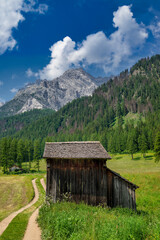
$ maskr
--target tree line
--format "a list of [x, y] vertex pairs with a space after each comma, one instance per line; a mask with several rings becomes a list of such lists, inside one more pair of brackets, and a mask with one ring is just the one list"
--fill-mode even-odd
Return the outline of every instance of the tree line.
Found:
[[[155, 150], [155, 140], [160, 129], [160, 81], [160, 54], [151, 58], [144, 59], [140, 61], [131, 69], [130, 74], [127, 70], [96, 89], [92, 96], [77, 99], [67, 104], [57, 112], [47, 114], [43, 116], [43, 112], [31, 112], [9, 118], [1, 119], [0, 124], [0, 136], [11, 136], [15, 138], [17, 142], [17, 149], [16, 158], [11, 157], [7, 158], [18, 164], [24, 161], [33, 161], [34, 143], [35, 139], [40, 139], [41, 157], [42, 155], [45, 141], [94, 141], [99, 140], [107, 150], [112, 153], [129, 153], [133, 156], [134, 153], [140, 151], [145, 158], [145, 153], [149, 150]], [[25, 150], [21, 157], [19, 151], [19, 144], [20, 138], [23, 143], [23, 150], [27, 148], [27, 141], [29, 141], [32, 150]], [[3, 149], [0, 160], [2, 162], [5, 150]], [[6, 145], [3, 142], [5, 138], [2, 138], [2, 145]], [[12, 141], [8, 140], [10, 147]], [[35, 116], [36, 121], [30, 121], [34, 119]], [[17, 130], [17, 125], [20, 128]]]
[[5, 173], [9, 172], [10, 168], [14, 165], [18, 166], [20, 169], [24, 168], [30, 171], [31, 167], [31, 163], [33, 162], [35, 163], [35, 167], [39, 172], [40, 160], [42, 156], [42, 150], [41, 143], [39, 139], [34, 140], [36, 141], [18, 139], [9, 137], [5, 137], [1, 139], [0, 140], [0, 168], [1, 166], [4, 173]]

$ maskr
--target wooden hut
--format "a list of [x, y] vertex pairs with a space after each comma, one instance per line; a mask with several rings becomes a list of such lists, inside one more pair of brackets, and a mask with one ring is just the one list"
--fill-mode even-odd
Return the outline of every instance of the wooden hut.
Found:
[[106, 160], [111, 159], [109, 155], [101, 144], [100, 142], [50, 142], [45, 144], [44, 157], [47, 161], [47, 184], [46, 195], [51, 197], [54, 202], [63, 198], [64, 194], [69, 193], [71, 194], [72, 200], [78, 203], [82, 201], [86, 203], [91, 205], [95, 205], [104, 204], [111, 207], [115, 207], [118, 206], [131, 208], [136, 209], [135, 193], [136, 185], [128, 181], [116, 173], [106, 167]]

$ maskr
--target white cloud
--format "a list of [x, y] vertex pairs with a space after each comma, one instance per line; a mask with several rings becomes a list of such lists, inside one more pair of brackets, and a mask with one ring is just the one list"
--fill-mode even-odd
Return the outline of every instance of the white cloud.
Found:
[[12, 93], [17, 93], [18, 91], [18, 89], [14, 88], [13, 88], [9, 91]]
[[26, 71], [27, 78], [28, 77], [38, 77], [38, 73], [33, 72], [31, 69], [32, 68], [28, 68]]
[[46, 13], [48, 9], [48, 5], [44, 4], [38, 4], [38, 1], [36, 0], [27, 0], [27, 2], [24, 1], [22, 11], [27, 12], [36, 12], [40, 14], [44, 14]]
[[26, 72], [27, 77], [31, 77], [35, 75], [34, 74], [31, 69], [32, 68], [28, 68]]
[[66, 37], [62, 40], [64, 41], [59, 41], [53, 45], [50, 49], [51, 53], [51, 60], [49, 64], [41, 71], [39, 73], [41, 79], [46, 79], [50, 80], [62, 74], [63, 74], [63, 72], [69, 68], [72, 63], [71, 59], [70, 61], [70, 56], [72, 57], [75, 51], [74, 49], [76, 44], [75, 43], [70, 37]]
[[142, 47], [148, 37], [148, 34], [144, 25], [142, 24], [138, 24], [133, 16], [133, 14], [131, 11], [131, 6], [123, 6], [119, 7], [117, 11], [113, 13], [113, 25], [116, 29], [108, 38], [102, 30], [94, 34], [88, 35], [85, 40], [80, 43], [76, 44], [71, 38], [67, 36], [61, 41], [59, 41], [52, 45], [50, 49], [51, 53], [51, 59], [49, 64], [38, 72], [41, 79], [47, 78], [46, 79], [50, 80], [62, 74], [66, 70], [71, 67], [83, 66], [84, 68], [91, 65], [95, 65], [100, 68], [104, 70], [105, 73], [109, 73], [118, 68], [121, 62], [127, 62], [129, 57], [137, 50]]
[[38, 12], [39, 14], [43, 14], [47, 11], [48, 7], [46, 4], [39, 4], [38, 6], [37, 0], [0, 0], [0, 54], [3, 54], [7, 49], [11, 50], [15, 47], [17, 43], [12, 34], [12, 30], [16, 28], [17, 28], [19, 23], [25, 20], [24, 16], [21, 14], [24, 12]]
[[2, 80], [1, 82], [0, 80], [0, 86], [4, 85], [3, 84]]
[[148, 28], [150, 29], [154, 37], [158, 39], [160, 38], [160, 21], [156, 21], [156, 22], [150, 25], [149, 26]]

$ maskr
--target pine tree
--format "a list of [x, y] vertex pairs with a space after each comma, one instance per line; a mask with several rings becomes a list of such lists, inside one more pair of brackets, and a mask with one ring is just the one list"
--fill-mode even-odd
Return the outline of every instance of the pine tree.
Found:
[[13, 166], [11, 165], [16, 164], [17, 156], [17, 141], [15, 138], [11, 141], [10, 146], [9, 155], [10, 161], [10, 165]]
[[9, 166], [8, 151], [9, 153], [7, 138], [3, 138], [1, 141], [1, 163], [3, 168], [3, 172], [5, 173], [9, 170]]
[[132, 133], [130, 133], [130, 136], [129, 134], [127, 145], [128, 145], [127, 149], [128, 147], [128, 151], [131, 155], [133, 161], [133, 154], [137, 152], [137, 144], [135, 135], [132, 131]]
[[33, 150], [34, 152], [33, 142], [32, 141], [28, 141], [28, 146], [27, 150], [28, 154], [29, 168], [30, 171], [31, 168], [31, 163], [33, 159]]
[[25, 148], [25, 159], [26, 165], [28, 161], [29, 165], [28, 168], [30, 172], [31, 166], [31, 162], [33, 159], [33, 145], [32, 141], [28, 140], [25, 140], [25, 144], [24, 142]]
[[39, 140], [35, 140], [34, 143], [34, 150], [33, 159], [35, 162], [37, 170], [39, 171], [40, 163], [41, 154], [40, 141]]
[[160, 160], [160, 131], [159, 131], [156, 136], [154, 148], [155, 154], [155, 162], [159, 162]]
[[24, 145], [22, 139], [20, 139], [17, 144], [17, 162], [19, 167], [22, 167], [22, 163], [24, 160]]
[[146, 153], [148, 148], [146, 136], [143, 134], [139, 136], [138, 140], [139, 148], [141, 152], [142, 153], [144, 158], [145, 158], [145, 153]]

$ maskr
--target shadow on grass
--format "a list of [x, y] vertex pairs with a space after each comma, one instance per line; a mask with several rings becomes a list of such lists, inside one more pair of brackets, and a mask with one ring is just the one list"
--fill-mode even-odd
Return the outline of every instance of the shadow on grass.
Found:
[[123, 158], [120, 156], [118, 157], [113, 157], [117, 160]]
[[153, 155], [149, 155], [144, 158], [146, 160], [153, 160]]
[[147, 211], [141, 210], [137, 210], [136, 213], [137, 215], [148, 216], [149, 216], [149, 213]]
[[133, 157], [133, 160], [138, 161], [136, 160], [141, 160], [141, 157]]

